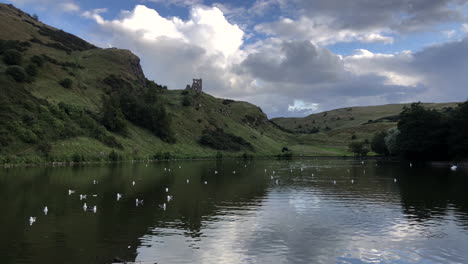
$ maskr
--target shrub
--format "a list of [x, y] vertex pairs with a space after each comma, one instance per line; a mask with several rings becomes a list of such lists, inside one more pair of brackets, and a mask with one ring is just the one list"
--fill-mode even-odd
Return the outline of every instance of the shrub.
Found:
[[244, 148], [249, 150], [253, 150], [252, 145], [241, 137], [226, 133], [222, 129], [218, 129], [214, 130], [204, 130], [202, 136], [199, 141], [200, 144], [219, 150], [238, 151]]
[[59, 83], [62, 87], [67, 88], [71, 88], [73, 83], [73, 82], [70, 78], [66, 78], [62, 80]]
[[387, 146], [385, 143], [385, 137], [387, 136], [387, 132], [385, 131], [380, 131], [382, 132], [375, 133], [371, 141], [371, 147], [372, 151], [381, 155], [388, 155], [389, 153]]
[[190, 106], [192, 104], [191, 100], [188, 96], [184, 96], [183, 100], [182, 101], [182, 106]]
[[19, 51], [12, 49], [7, 49], [3, 54], [3, 61], [8, 65], [20, 65], [22, 60], [22, 55]]
[[109, 160], [113, 162], [115, 162], [121, 160], [121, 156], [116, 152], [113, 150], [109, 153], [108, 158]]
[[349, 145], [349, 150], [355, 154], [355, 156], [361, 157], [365, 157], [369, 151], [369, 149], [365, 143], [364, 141], [358, 141], [354, 142], [351, 142]]
[[26, 68], [25, 70], [27, 74], [33, 77], [37, 76], [38, 71], [36, 66], [32, 64], [29, 64]]
[[9, 75], [17, 82], [22, 82], [26, 81], [26, 78], [27, 76], [24, 70], [21, 66], [16, 66], [9, 66], [6, 71], [5, 73], [8, 75]]

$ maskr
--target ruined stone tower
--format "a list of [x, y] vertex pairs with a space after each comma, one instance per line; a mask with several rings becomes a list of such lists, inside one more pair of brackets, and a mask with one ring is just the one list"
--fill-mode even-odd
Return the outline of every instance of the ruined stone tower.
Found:
[[202, 92], [202, 80], [201, 78], [199, 79], [193, 79], [193, 81], [192, 86], [191, 86], [187, 84], [186, 89], [187, 90], [193, 90], [197, 92]]

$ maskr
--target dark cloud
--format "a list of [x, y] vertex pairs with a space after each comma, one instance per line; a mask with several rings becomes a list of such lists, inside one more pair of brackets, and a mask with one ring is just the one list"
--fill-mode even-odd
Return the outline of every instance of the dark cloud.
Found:
[[331, 52], [327, 49], [318, 47], [307, 41], [293, 41], [289, 42], [282, 42], [277, 52], [265, 51], [262, 50], [256, 53], [251, 54], [242, 62], [241, 66], [242, 70], [266, 81], [275, 82], [281, 82], [298, 83], [302, 84], [307, 83], [311, 84], [335, 80], [339, 79], [344, 70], [342, 61], [339, 57]]
[[464, 17], [460, 7], [468, 2], [467, 0], [398, 0], [386, 1], [364, 0], [343, 1], [341, 0], [293, 0], [294, 4], [299, 7], [299, 14], [312, 18], [318, 16], [329, 16], [335, 18], [335, 24], [341, 28], [346, 28], [360, 30], [371, 30], [377, 28], [389, 28], [401, 32], [406, 32], [418, 30], [427, 29], [435, 24], [454, 21], [461, 21]]

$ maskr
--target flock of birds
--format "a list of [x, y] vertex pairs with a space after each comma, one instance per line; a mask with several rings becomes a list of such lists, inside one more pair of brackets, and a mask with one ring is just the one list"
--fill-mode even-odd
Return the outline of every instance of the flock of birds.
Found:
[[[88, 207], [87, 203], [85, 202], [82, 207], [85, 212], [89, 211], [95, 213], [97, 212], [97, 205], [91, 206], [93, 207]], [[166, 200], [168, 204], [173, 198], [173, 196], [168, 194], [170, 189], [166, 186], [165, 191], [167, 194]], [[274, 177], [275, 173], [275, 170], [272, 170], [272, 174], [269, 178], [274, 181], [277, 186], [280, 180]], [[29, 225], [35, 224], [37, 217], [33, 216], [29, 216]], [[136, 198], [135, 203], [137, 207], [143, 204], [144, 200]], [[79, 194], [79, 200], [86, 200], [88, 195], [86, 194]], [[116, 193], [116, 200], [119, 201], [124, 196], [120, 193]], [[166, 201], [165, 203], [159, 205], [159, 207], [165, 211], [167, 207]], [[47, 216], [49, 210], [46, 205], [43, 209], [43, 213]], [[459, 168], [455, 165], [452, 165], [450, 168], [451, 171], [455, 171]], [[75, 190], [68, 189], [68, 195], [70, 196], [75, 193]], [[164, 168], [164, 171], [169, 172], [172, 170], [169, 168]], [[94, 179], [92, 184], [97, 184], [100, 182]], [[336, 185], [337, 181], [333, 179], [332, 184]], [[355, 183], [355, 179], [351, 179], [351, 184]], [[136, 185], [136, 181], [132, 181], [132, 186]], [[410, 162], [409, 165], [411, 169], [414, 165]], [[190, 180], [186, 178], [186, 183], [189, 184]], [[214, 174], [218, 174], [218, 170], [214, 170]], [[398, 179], [394, 178], [393, 180], [396, 184], [397, 180]], [[93, 194], [92, 197], [97, 197], [97, 194]], [[204, 183], [206, 185], [209, 183], [205, 180]], [[231, 173], [236, 174], [235, 169]], [[364, 165], [364, 161], [361, 161], [361, 164]], [[303, 168], [300, 168], [300, 171], [303, 172]], [[264, 169], [264, 172], [267, 173], [267, 169]], [[362, 173], [365, 174], [365, 168]], [[314, 173], [312, 173], [311, 176], [314, 177]], [[293, 171], [291, 168], [290, 172], [292, 173]], [[346, 170], [350, 173], [349, 169]], [[248, 167], [245, 164], [244, 167]], [[146, 168], [148, 165], [146, 163]], [[375, 165], [378, 166], [378, 164]], [[178, 167], [181, 168], [181, 166]]]

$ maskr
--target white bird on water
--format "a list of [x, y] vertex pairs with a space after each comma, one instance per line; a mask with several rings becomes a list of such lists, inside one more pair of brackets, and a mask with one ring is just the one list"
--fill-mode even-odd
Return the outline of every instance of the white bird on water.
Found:
[[85, 212], [87, 209], [88, 208], [86, 203], [84, 203], [83, 207], [82, 207]]
[[231, 173], [236, 174], [236, 171], [235, 170]]
[[92, 210], [95, 214], [97, 211], [97, 206], [94, 206]]
[[186, 181], [186, 182], [188, 185], [190, 181], [189, 180], [188, 178]]
[[169, 190], [169, 188], [165, 188], [165, 189], [166, 194]]
[[312, 173], [311, 175], [313, 178], [314, 174], [314, 173]]
[[361, 161], [361, 164], [364, 164], [364, 161]]
[[117, 201], [119, 201], [122, 197], [123, 196], [119, 193], [117, 193], [116, 198], [117, 196]]
[[267, 169], [264, 169], [265, 174], [267, 171]]
[[35, 221], [36, 223], [36, 217], [31, 216], [29, 219], [29, 224], [32, 225]]
[[172, 200], [173, 198], [173, 196], [169, 195], [168, 194], [167, 199], [168, 202]]
[[207, 181], [204, 181], [205, 186], [207, 183]]
[[334, 179], [333, 184], [336, 184], [336, 181]]
[[455, 165], [453, 165], [449, 168], [453, 171], [456, 171], [458, 167]]
[[93, 184], [97, 184], [98, 182], [99, 181], [93, 180]]
[[48, 213], [48, 208], [46, 205], [43, 210], [44, 214], [47, 215]]
[[68, 193], [70, 195], [72, 194], [75, 193], [75, 191], [70, 189], [69, 188]]
[[394, 180], [395, 184], [397, 181], [397, 179], [395, 177]]
[[354, 184], [354, 180], [352, 178], [351, 183]]
[[409, 164], [410, 168], [414, 165], [410, 162]]
[[275, 171], [273, 169], [272, 173], [275, 174]]
[[136, 206], [143, 205], [143, 200], [139, 200], [137, 197], [136, 202]]
[[132, 181], [132, 185], [135, 186], [135, 181]]
[[218, 174], [218, 170], [217, 172], [215, 169], [214, 174]]
[[86, 197], [87, 195], [80, 194], [80, 200], [86, 199]]
[[278, 179], [275, 181], [276, 185], [280, 184], [279, 183], [279, 180]]
[[160, 205], [160, 209], [161, 207], [165, 212], [166, 208], [166, 203], [162, 203], [164, 204]]

